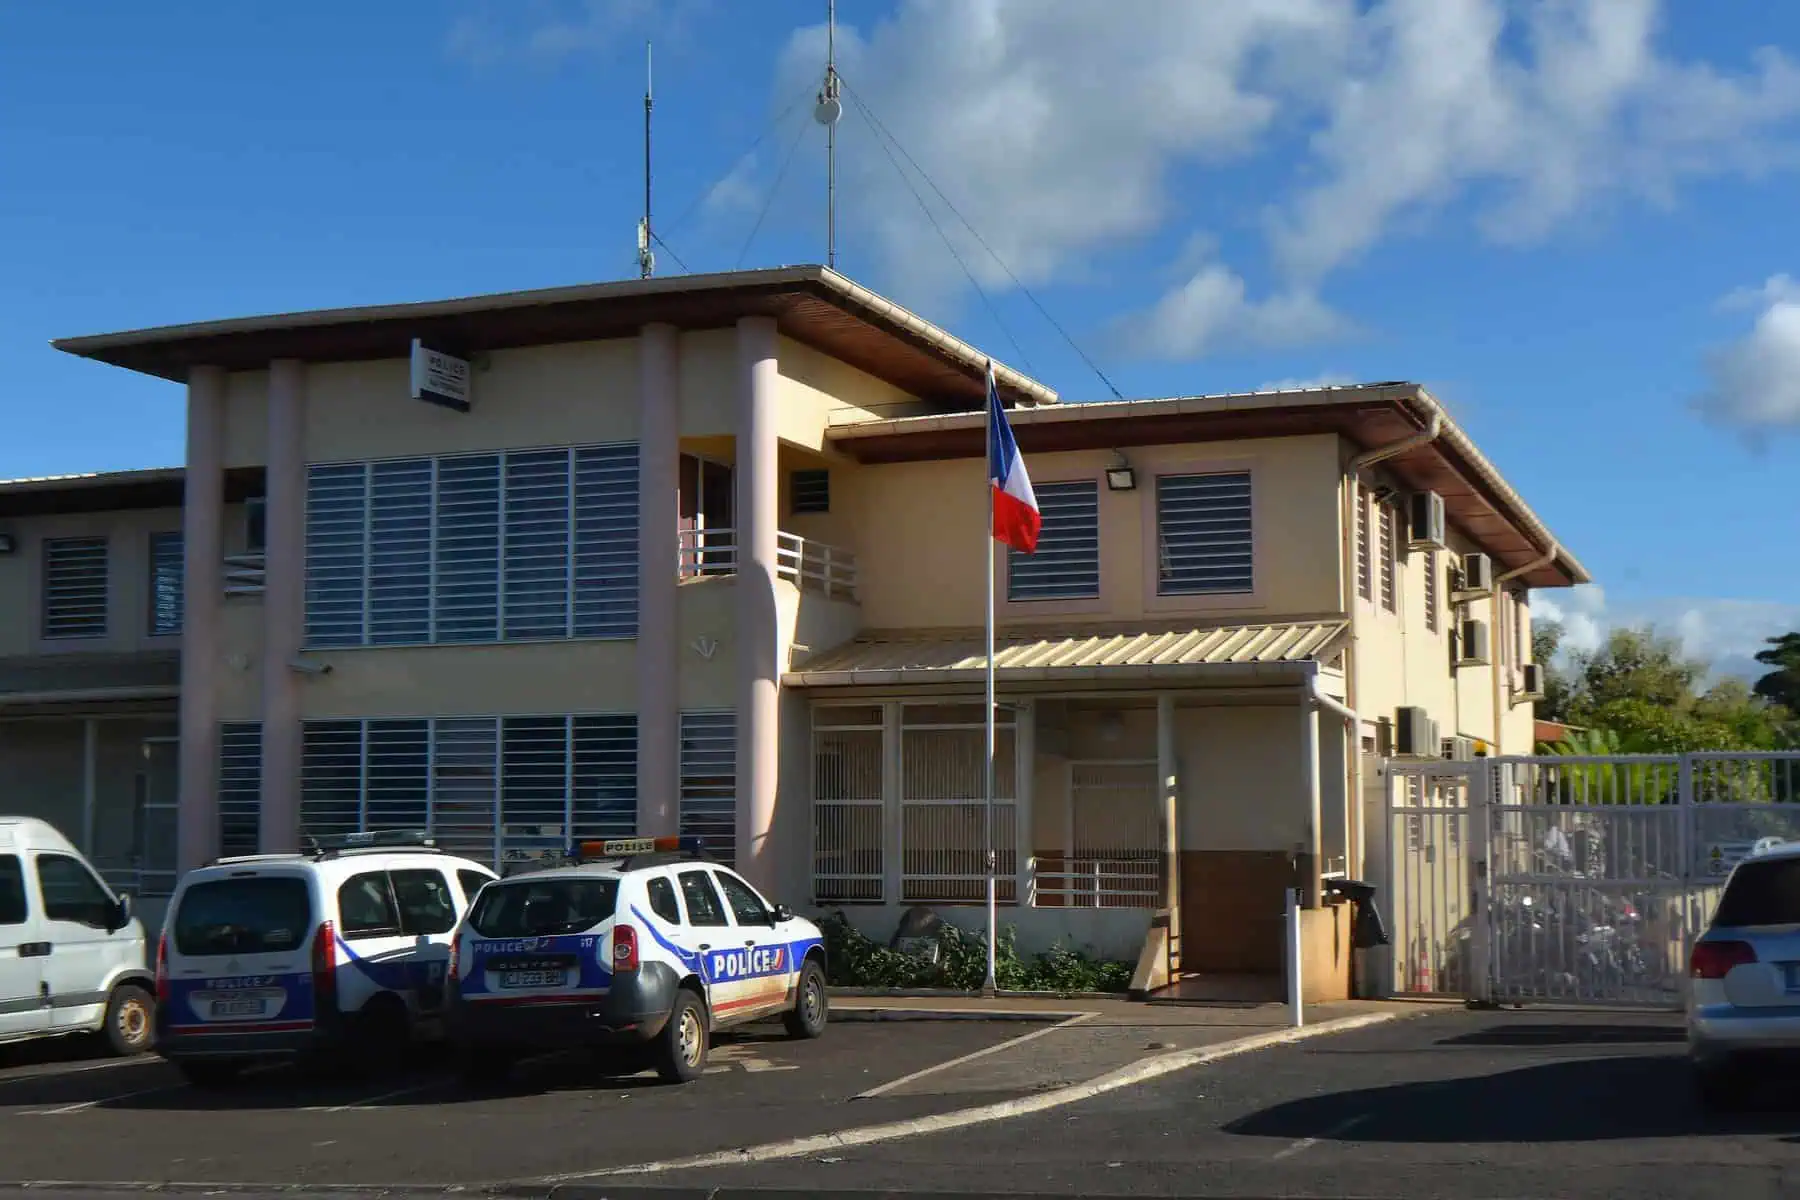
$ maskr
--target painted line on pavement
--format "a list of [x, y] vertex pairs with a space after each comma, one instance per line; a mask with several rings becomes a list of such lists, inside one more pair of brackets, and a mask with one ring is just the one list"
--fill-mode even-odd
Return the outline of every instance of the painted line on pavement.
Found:
[[1077, 1015], [1050, 1027], [1037, 1030], [941, 1063], [927, 1067], [858, 1094], [852, 1099], [866, 1099], [879, 1096], [934, 1073], [962, 1065], [1001, 1051], [1013, 1048], [1090, 1019], [1097, 1014], [1089, 1012]]
[[349, 1111], [410, 1095], [449, 1086], [449, 1080], [435, 1079], [337, 1105], [320, 1105], [304, 1106], [301, 1111], [335, 1113]]
[[145, 1089], [44, 1109], [26, 1110], [16, 1115], [25, 1116], [41, 1116], [64, 1115], [85, 1111], [104, 1104], [109, 1104], [150, 1095], [180, 1090], [187, 1086], [184, 1082]]
[[1156, 1056], [1082, 1083], [1023, 1097], [940, 1114], [687, 1157], [537, 1177], [527, 1183], [501, 1187], [503, 1192], [515, 1195], [537, 1194], [538, 1189], [588, 1180], [785, 1160], [818, 1153], [952, 1130], [1040, 1112], [1078, 1102], [1192, 1067], [1260, 1050], [1391, 1022], [1415, 1013], [1378, 1012], [1261, 1034], [1203, 1047]]
[[1299, 1139], [1273, 1156], [1273, 1161], [1279, 1161], [1293, 1157], [1316, 1145], [1322, 1140], [1334, 1140], [1346, 1134], [1370, 1119], [1371, 1114], [1363, 1113], [1347, 1119], [1333, 1126], [1317, 1136]]
[[12, 1084], [63, 1078], [93, 1071], [123, 1067], [152, 1065], [162, 1063], [164, 1059], [151, 1055], [141, 1055], [125, 1058], [113, 1059], [96, 1063], [74, 1064], [47, 1064], [51, 1069], [32, 1071], [26, 1067], [27, 1073], [0, 1075], [0, 1087]]

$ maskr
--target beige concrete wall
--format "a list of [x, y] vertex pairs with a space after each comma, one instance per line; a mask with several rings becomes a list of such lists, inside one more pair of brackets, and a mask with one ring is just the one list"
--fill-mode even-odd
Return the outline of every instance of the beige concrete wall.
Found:
[[302, 719], [429, 715], [440, 716], [632, 711], [636, 705], [633, 643], [612, 641], [557, 641], [469, 647], [440, 646], [308, 652], [308, 660], [332, 667], [330, 675], [304, 677], [299, 687]]
[[[173, 649], [179, 645], [179, 635], [153, 636], [150, 632], [150, 535], [181, 532], [180, 509], [33, 516], [0, 522], [0, 529], [13, 534], [19, 544], [14, 554], [0, 558], [0, 657], [33, 655], [120, 653]], [[43, 542], [49, 538], [104, 536], [108, 538], [108, 633], [102, 638], [43, 640]]]
[[[1000, 604], [1004, 622], [1061, 621], [1074, 614], [1099, 620], [1252, 620], [1339, 610], [1335, 438], [1322, 436], [1133, 448], [1128, 455], [1139, 475], [1136, 491], [1114, 492], [1099, 484], [1102, 596], [1097, 600]], [[869, 626], [899, 628], [982, 624], [984, 607], [985, 499], [981, 459], [869, 466], [834, 480], [834, 507], [842, 494], [862, 575], [865, 618]], [[1157, 597], [1155, 587], [1155, 475], [1165, 473], [1245, 470], [1254, 474], [1255, 593], [1237, 596]], [[1099, 480], [1114, 459], [1109, 451], [1032, 454], [1028, 464], [1035, 484], [1087, 478]], [[1005, 597], [1005, 553], [997, 554], [997, 593]]]
[[817, 451], [824, 447], [826, 429], [832, 424], [909, 415], [918, 409], [919, 400], [903, 390], [791, 338], [778, 338], [778, 368], [780, 375], [780, 419], [778, 436], [783, 442]]
[[1183, 852], [1252, 851], [1288, 853], [1304, 840], [1306, 815], [1302, 805], [1303, 770], [1299, 761], [1300, 729], [1297, 706], [1292, 705], [1183, 708], [1177, 710], [1181, 845]]

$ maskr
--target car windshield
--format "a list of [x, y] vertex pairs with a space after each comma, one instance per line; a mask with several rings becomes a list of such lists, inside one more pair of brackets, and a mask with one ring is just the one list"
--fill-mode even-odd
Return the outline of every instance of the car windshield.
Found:
[[192, 956], [284, 952], [296, 950], [305, 940], [312, 923], [310, 893], [305, 879], [294, 876], [262, 876], [211, 880], [194, 884], [183, 893], [174, 923], [174, 941], [178, 953]]
[[619, 884], [616, 878], [564, 878], [535, 880], [515, 879], [492, 884], [483, 889], [470, 915], [470, 924], [482, 937], [506, 938], [582, 932], [613, 916]]
[[1740, 865], [1731, 880], [1716, 911], [1713, 925], [1723, 927], [1800, 924], [1800, 857], [1784, 857], [1759, 861], [1751, 861]]

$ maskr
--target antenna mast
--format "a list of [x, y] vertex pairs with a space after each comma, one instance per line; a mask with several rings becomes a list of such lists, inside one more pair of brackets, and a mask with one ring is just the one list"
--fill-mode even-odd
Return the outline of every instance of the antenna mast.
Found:
[[819, 93], [815, 113], [815, 120], [827, 128], [827, 265], [833, 269], [836, 265], [835, 234], [836, 169], [835, 143], [837, 123], [841, 116], [842, 106], [839, 96], [839, 81], [835, 65], [835, 0], [828, 0], [828, 55], [823, 85]]
[[652, 142], [651, 137], [653, 100], [651, 43], [646, 42], [646, 91], [644, 97], [644, 197], [643, 216], [638, 227], [638, 258], [641, 278], [650, 279], [654, 273], [655, 261], [652, 246]]

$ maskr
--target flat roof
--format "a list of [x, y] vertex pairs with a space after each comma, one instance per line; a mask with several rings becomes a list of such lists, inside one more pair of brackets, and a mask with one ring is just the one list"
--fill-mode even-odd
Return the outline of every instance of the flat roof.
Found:
[[[185, 470], [179, 467], [172, 467], [0, 480], [0, 519], [46, 515], [179, 508], [184, 504]], [[233, 504], [263, 493], [265, 473], [262, 467], [231, 468], [225, 472], [225, 498]]]
[[[1435, 491], [1444, 497], [1448, 518], [1500, 561], [1502, 572], [1537, 562], [1554, 550], [1554, 558], [1519, 578], [1529, 587], [1558, 587], [1590, 582], [1591, 576], [1423, 386], [1406, 381], [1335, 387], [1069, 404], [1012, 413], [1009, 420], [1022, 453], [1036, 453], [1333, 433], [1365, 451], [1391, 445], [1439, 424], [1436, 438], [1381, 463], [1410, 489]], [[975, 412], [891, 418], [834, 425], [827, 433], [833, 447], [866, 464], [982, 456], [985, 452], [985, 415]]]
[[[212, 365], [232, 370], [256, 369], [283, 358], [320, 362], [406, 358], [414, 336], [442, 349], [461, 354], [634, 335], [645, 324], [666, 323], [685, 329], [724, 327], [745, 316], [770, 315], [785, 335], [902, 388], [922, 400], [954, 410], [984, 406], [988, 355], [826, 266], [804, 265], [760, 270], [626, 280], [412, 303], [351, 307], [237, 318], [54, 340], [57, 350], [181, 383], [193, 366]], [[996, 380], [1004, 398], [1015, 405], [1054, 404], [1056, 391], [995, 360]]]

